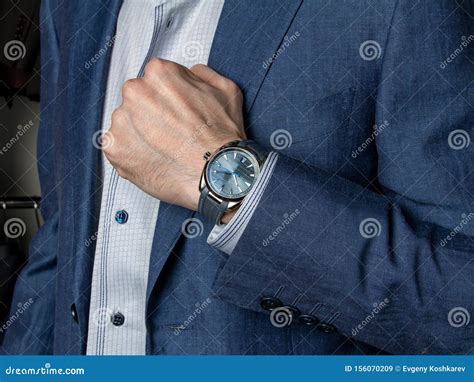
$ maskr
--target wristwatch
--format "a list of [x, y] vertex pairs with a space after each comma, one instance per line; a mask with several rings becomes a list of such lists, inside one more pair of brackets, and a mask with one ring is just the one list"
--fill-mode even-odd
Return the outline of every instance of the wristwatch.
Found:
[[255, 184], [268, 153], [252, 140], [242, 140], [231, 142], [221, 147], [214, 153], [207, 152], [204, 156], [206, 163], [203, 170], [200, 183], [200, 195], [198, 212], [209, 218], [216, 224], [220, 223], [222, 217], [225, 213], [236, 209]]

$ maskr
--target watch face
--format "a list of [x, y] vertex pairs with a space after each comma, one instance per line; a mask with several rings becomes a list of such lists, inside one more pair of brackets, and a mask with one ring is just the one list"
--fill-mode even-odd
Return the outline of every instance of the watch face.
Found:
[[254, 183], [258, 175], [259, 171], [258, 163], [253, 155], [241, 149], [231, 148], [224, 150], [216, 155], [211, 161], [208, 166], [206, 174], [209, 188], [219, 196], [230, 199], [238, 199], [247, 195]]

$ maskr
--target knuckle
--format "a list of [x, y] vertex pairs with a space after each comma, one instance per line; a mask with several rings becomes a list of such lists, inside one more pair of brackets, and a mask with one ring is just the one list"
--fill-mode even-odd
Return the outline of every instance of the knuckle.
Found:
[[153, 76], [160, 73], [164, 70], [167, 63], [166, 61], [160, 59], [154, 58], [147, 63], [144, 70], [145, 76]]
[[224, 89], [228, 92], [232, 94], [233, 96], [237, 96], [242, 93], [238, 85], [233, 81], [229, 79], [225, 79], [224, 84]]
[[112, 114], [111, 118], [112, 124], [112, 126], [120, 125], [124, 123], [125, 123], [126, 119], [125, 111], [121, 108], [117, 108]]
[[140, 80], [138, 79], [130, 79], [125, 82], [122, 89], [122, 95], [124, 99], [128, 99], [132, 98], [132, 99], [140, 92], [141, 84]]
[[127, 176], [125, 172], [121, 167], [117, 166], [116, 165], [115, 169], [118, 175], [122, 178], [128, 180]]
[[204, 67], [206, 66], [203, 64], [196, 64], [192, 66], [189, 70], [193, 72], [195, 71], [199, 71]]

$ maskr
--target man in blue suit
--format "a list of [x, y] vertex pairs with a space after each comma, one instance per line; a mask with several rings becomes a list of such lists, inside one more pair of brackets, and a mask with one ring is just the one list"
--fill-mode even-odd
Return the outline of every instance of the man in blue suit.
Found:
[[38, 151], [45, 223], [31, 244], [30, 260], [18, 278], [13, 307], [32, 298], [33, 302], [7, 330], [2, 350], [10, 354], [473, 354], [474, 331], [470, 316], [474, 311], [474, 198], [473, 194], [474, 58], [473, 1], [321, 1], [317, 0], [207, 1], [65, 1], [47, 0], [42, 5], [42, 109]]

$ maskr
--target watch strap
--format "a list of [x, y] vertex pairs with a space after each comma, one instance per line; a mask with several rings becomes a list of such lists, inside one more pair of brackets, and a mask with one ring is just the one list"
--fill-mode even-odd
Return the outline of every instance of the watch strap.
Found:
[[236, 145], [236, 147], [240, 147], [242, 148], [251, 150], [255, 155], [260, 165], [262, 165], [267, 157], [269, 153], [269, 152], [255, 142], [251, 140], [240, 140]]
[[[210, 191], [207, 185], [201, 190], [198, 207], [198, 211], [216, 224], [220, 224], [222, 217], [227, 210], [229, 205], [229, 201], [216, 199]], [[249, 150], [250, 152], [254, 154], [260, 166], [263, 164], [269, 153], [253, 141], [249, 140], [233, 141], [217, 150], [217, 152], [225, 148], [234, 146]], [[205, 172], [206, 166], [204, 170]]]
[[216, 224], [220, 224], [222, 217], [226, 211], [228, 206], [228, 201], [217, 201], [209, 194], [209, 190], [207, 186], [202, 189], [199, 200], [198, 211], [202, 214], [210, 219]]

